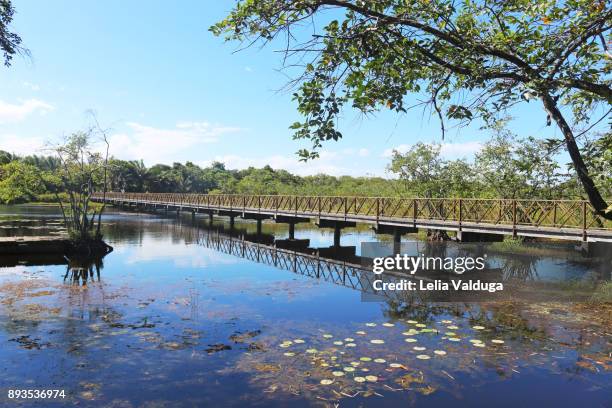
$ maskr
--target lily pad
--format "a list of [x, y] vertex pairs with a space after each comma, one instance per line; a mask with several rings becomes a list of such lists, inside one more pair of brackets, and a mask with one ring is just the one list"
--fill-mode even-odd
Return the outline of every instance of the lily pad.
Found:
[[443, 356], [447, 354], [447, 352], [443, 350], [434, 350], [434, 353], [437, 355]]
[[302, 344], [306, 342], [302, 339], [295, 339], [293, 342], [297, 344]]
[[366, 381], [367, 380], [363, 377], [356, 376], [358, 377], [354, 377], [354, 380], [359, 383], [362, 383]]
[[383, 344], [385, 343], [384, 340], [380, 339], [374, 339], [370, 341], [373, 344]]
[[343, 370], [347, 372], [354, 372], [355, 370], [355, 368], [351, 366], [346, 366], [348, 367], [344, 367]]
[[415, 324], [415, 326], [421, 328], [425, 328], [426, 326], [425, 324], [419, 323], [417, 324]]
[[284, 355], [285, 356], [290, 357], [295, 356], [295, 353], [291, 352], [287, 352], [283, 353]]
[[376, 325], [376, 323], [366, 323], [365, 325], [369, 327], [375, 327]]
[[368, 362], [372, 360], [370, 357], [360, 357], [360, 360], [366, 362]]
[[412, 343], [417, 342], [417, 339], [409, 337], [410, 338], [406, 338], [405, 341], [405, 342]]
[[458, 330], [459, 328], [460, 327], [453, 325], [451, 325], [446, 327], [450, 330]]
[[334, 341], [333, 344], [336, 345], [343, 345], [343, 342], [341, 341]]
[[334, 336], [330, 334], [323, 334], [323, 337], [326, 338], [331, 338]]
[[311, 348], [312, 349], [308, 349], [307, 348], [306, 353], [313, 354], [317, 353], [317, 349]]
[[381, 324], [386, 327], [392, 327], [396, 326], [392, 323], [390, 323], [386, 322], [386, 323]]
[[356, 347], [356, 344], [354, 343], [349, 343], [345, 344], [345, 347]]
[[373, 360], [374, 362], [379, 363], [386, 363], [386, 360], [381, 358], [377, 358]]
[[351, 338], [348, 337], [343, 340], [346, 342], [353, 342], [354, 340], [355, 339]]
[[417, 355], [416, 358], [422, 360], [427, 360], [431, 358], [429, 355], [421, 354], [422, 355]]
[[485, 327], [477, 325], [472, 327], [474, 330], [484, 330], [485, 328]]
[[458, 342], [460, 341], [460, 338], [454, 337], [449, 337], [448, 339], [449, 341]]
[[426, 347], [416, 346], [412, 348], [414, 349], [413, 350], [417, 351], [421, 351], [426, 350]]
[[418, 322], [419, 321], [411, 320], [407, 320], [406, 322], [410, 324], [417, 324]]
[[337, 377], [340, 377], [345, 375], [344, 372], [340, 371], [333, 371], [332, 374], [333, 375]]
[[370, 382], [374, 382], [378, 381], [378, 377], [373, 375], [369, 375], [365, 377], [366, 380]]
[[320, 382], [320, 384], [325, 385], [329, 385], [333, 383], [334, 381], [330, 379], [322, 379]]
[[362, 335], [366, 335], [366, 332], [364, 331], [357, 331], [356, 334]]
[[504, 340], [498, 339], [494, 339], [490, 341], [493, 343], [498, 344], [504, 344]]
[[391, 363], [388, 365], [392, 368], [398, 368], [402, 367], [402, 364], [396, 363]]

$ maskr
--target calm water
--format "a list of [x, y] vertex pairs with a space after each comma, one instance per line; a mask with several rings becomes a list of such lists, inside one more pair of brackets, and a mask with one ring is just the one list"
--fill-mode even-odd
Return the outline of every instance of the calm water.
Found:
[[[220, 218], [210, 229], [206, 218], [170, 217], [112, 211], [105, 218], [105, 238], [116, 249], [96, 265], [68, 265], [60, 257], [0, 258], [0, 320], [0, 406], [97, 406], [120, 407], [246, 406], [442, 406], [612, 406], [611, 306], [547, 302], [434, 303], [419, 299], [364, 301], [361, 293], [343, 279], [342, 260], [324, 262], [318, 278], [308, 276], [313, 256], [274, 251], [271, 242], [288, 236], [287, 226], [264, 223], [263, 236], [255, 236], [255, 223], [238, 222], [232, 237]], [[610, 275], [569, 247], [563, 249], [543, 247], [530, 256], [491, 255], [491, 266], [509, 279], [543, 282], [594, 282]], [[62, 228], [52, 207], [4, 207], [0, 209], [0, 235], [59, 234]], [[7, 400], [7, 389], [66, 389], [66, 399], [58, 403]], [[333, 241], [332, 231], [297, 225], [296, 238], [310, 238], [310, 247], [329, 247]], [[360, 251], [359, 243], [378, 239], [367, 228], [343, 230], [342, 245]], [[353, 254], [337, 257], [352, 263], [358, 262]]]

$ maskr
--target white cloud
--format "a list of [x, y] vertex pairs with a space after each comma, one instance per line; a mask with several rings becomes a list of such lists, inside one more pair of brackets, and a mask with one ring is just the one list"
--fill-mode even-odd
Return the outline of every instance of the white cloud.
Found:
[[[482, 143], [475, 141], [467, 141], [469, 142], [455, 143], [442, 143], [440, 152], [442, 157], [448, 159], [469, 158], [482, 149]], [[387, 158], [392, 156], [393, 150], [396, 150], [401, 153], [406, 153], [414, 145], [402, 144], [390, 149], [386, 149], [381, 156]]]
[[43, 151], [45, 147], [45, 142], [42, 138], [36, 137], [20, 137], [16, 135], [8, 134], [0, 135], [0, 149], [19, 155], [27, 155], [48, 153]]
[[185, 121], [177, 123], [173, 129], [162, 129], [131, 122], [127, 123], [130, 132], [114, 134], [109, 139], [111, 154], [123, 159], [142, 159], [149, 165], [160, 163], [165, 163], [175, 160], [183, 161], [182, 156], [192, 156], [194, 149], [202, 148], [202, 145], [216, 142], [219, 136], [240, 131], [241, 128], [216, 125], [206, 122], [192, 122]]
[[360, 148], [357, 154], [361, 157], [366, 157], [370, 155], [370, 151], [369, 150], [365, 148]]
[[244, 69], [247, 72], [253, 72], [253, 68], [252, 68], [249, 66], [245, 66]]
[[5, 123], [18, 122], [24, 119], [29, 115], [37, 111], [43, 114], [47, 113], [53, 110], [53, 106], [43, 101], [36, 99], [30, 99], [17, 104], [12, 104], [0, 100], [0, 123]]
[[36, 84], [28, 82], [29, 81], [25, 81], [21, 84], [25, 87], [28, 88], [33, 91], [38, 91], [40, 90], [40, 86]]

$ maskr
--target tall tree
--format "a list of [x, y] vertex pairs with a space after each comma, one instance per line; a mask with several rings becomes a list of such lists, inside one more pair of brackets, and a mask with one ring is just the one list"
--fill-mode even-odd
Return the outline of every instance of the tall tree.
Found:
[[[305, 120], [292, 125], [297, 139], [306, 139], [312, 141], [312, 149], [298, 152], [304, 158], [315, 157], [323, 142], [341, 138], [335, 122], [343, 106], [349, 105], [367, 114], [383, 108], [404, 112], [412, 105], [429, 105], [441, 121], [441, 131], [444, 136], [447, 119], [464, 123], [479, 118], [487, 125], [516, 104], [534, 99], [539, 100], [548, 124], [555, 123], [562, 133], [565, 146], [583, 188], [596, 211], [603, 216], [612, 219], [612, 213], [590, 175], [575, 136], [575, 126], [588, 125], [594, 112], [603, 109], [610, 114], [612, 61], [608, 47], [608, 38], [612, 25], [612, 9], [606, 0], [571, 0], [567, 1], [525, 0], [484, 1], [460, 0], [249, 0], [239, 2], [228, 17], [211, 28], [212, 32], [229, 40], [270, 42], [280, 36], [286, 45], [284, 61], [293, 69], [301, 63], [301, 73], [296, 79], [300, 89], [293, 95]], [[310, 24], [307, 31], [313, 35], [302, 41], [305, 35], [304, 25]], [[408, 95], [416, 96], [417, 102], [410, 102]], [[318, 16], [324, 24], [314, 24]], [[420, 101], [425, 93], [427, 101]]]
[[21, 47], [21, 40], [20, 36], [10, 30], [10, 25], [13, 19], [14, 13], [14, 8], [10, 0], [0, 0], [0, 49], [2, 52], [5, 66], [10, 66], [13, 56], [21, 52], [26, 52], [28, 51]]

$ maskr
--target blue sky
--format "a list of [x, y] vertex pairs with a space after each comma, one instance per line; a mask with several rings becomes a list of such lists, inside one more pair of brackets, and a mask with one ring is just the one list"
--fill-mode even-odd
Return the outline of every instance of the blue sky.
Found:
[[[428, 112], [414, 111], [402, 116], [389, 112], [366, 118], [353, 111], [345, 112], [340, 126], [345, 138], [339, 142], [326, 144], [320, 159], [305, 164], [298, 162], [295, 151], [306, 146], [292, 140], [289, 125], [299, 119], [290, 92], [279, 92], [288, 79], [280, 72], [280, 56], [273, 45], [264, 49], [254, 48], [235, 53], [238, 44], [225, 43], [208, 32], [208, 27], [226, 14], [233, 5], [232, 1], [183, 1], [173, 4], [163, 1], [54, 1], [16, 0], [14, 27], [32, 54], [32, 59], [16, 57], [11, 68], [0, 68], [0, 149], [22, 154], [40, 153], [45, 143], [86, 126], [89, 121], [86, 110], [94, 110], [103, 126], [111, 128], [111, 150], [116, 157], [127, 159], [143, 159], [147, 165], [190, 160], [202, 166], [219, 159], [230, 168], [270, 165], [301, 174], [327, 173], [337, 175], [384, 175], [390, 149], [400, 147], [404, 149], [418, 141], [440, 142], [439, 124]], [[442, 153], [449, 158], [470, 157], [490, 135], [474, 127], [448, 133]], [[557, 129], [545, 127], [545, 116], [539, 105], [532, 103], [514, 113], [522, 119], [513, 122], [512, 129], [522, 135], [554, 136]]]

